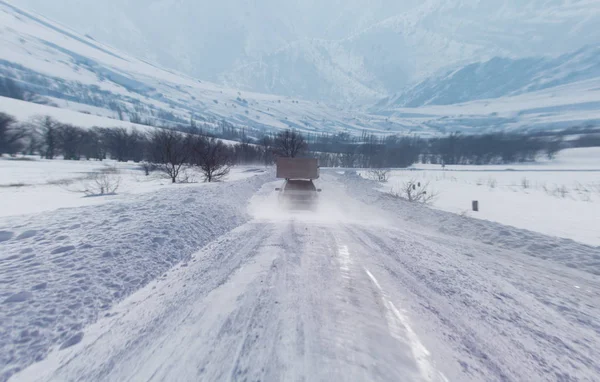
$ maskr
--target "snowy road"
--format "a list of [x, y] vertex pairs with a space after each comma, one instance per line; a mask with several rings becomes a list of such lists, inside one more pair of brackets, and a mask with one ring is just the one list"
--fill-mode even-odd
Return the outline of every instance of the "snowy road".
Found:
[[323, 208], [317, 212], [282, 213], [273, 206], [273, 184], [266, 184], [251, 205], [255, 219], [219, 238], [179, 266], [117, 305], [109, 316], [86, 328], [82, 341], [66, 349], [52, 352], [47, 359], [12, 377], [16, 381], [88, 381], [307, 380], [444, 381], [598, 380], [600, 376], [600, 284], [598, 275], [471, 240], [448, 236], [400, 219], [393, 214], [350, 197], [336, 177], [329, 175], [323, 180]]

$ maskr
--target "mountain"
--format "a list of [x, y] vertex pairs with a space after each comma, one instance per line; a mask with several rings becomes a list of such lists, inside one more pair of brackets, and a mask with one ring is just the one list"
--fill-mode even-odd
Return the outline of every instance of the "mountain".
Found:
[[[542, 57], [525, 59], [497, 58], [482, 64], [468, 64], [442, 76], [433, 76], [400, 102], [393, 97], [368, 111], [294, 97], [243, 91], [230, 86], [218, 85], [149, 63], [47, 19], [0, 0], [0, 77], [13, 79], [29, 95], [26, 100], [53, 106], [49, 107], [0, 99], [0, 111], [16, 115], [22, 120], [40, 114], [49, 115], [86, 126], [126, 126], [132, 123], [165, 126], [189, 126], [192, 120], [206, 129], [216, 129], [223, 120], [253, 133], [291, 128], [311, 133], [337, 133], [414, 134], [429, 136], [458, 131], [472, 133], [570, 128], [600, 125], [600, 78], [597, 74], [597, 50], [591, 46], [557, 58]], [[383, 85], [385, 77], [370, 76], [383, 57], [393, 60], [395, 56], [387, 56], [383, 47], [378, 51], [377, 60], [352, 60], [360, 54], [329, 53], [338, 49], [369, 49], [365, 32], [354, 35], [351, 40], [334, 42], [314, 39], [295, 43], [293, 48], [282, 48], [279, 59], [290, 57], [293, 50], [313, 53], [295, 55], [295, 61], [280, 65], [280, 76], [269, 75], [274, 62], [265, 62], [262, 74], [276, 90], [320, 88], [327, 94], [327, 80], [345, 84], [349, 99], [360, 93], [369, 97], [388, 91]], [[422, 35], [433, 45], [436, 41], [443, 47], [446, 40], [430, 35]], [[383, 42], [386, 29], [372, 28], [369, 33], [379, 34]], [[474, 101], [435, 106], [443, 99], [455, 102]], [[416, 107], [401, 107], [410, 99]], [[248, 77], [260, 72], [249, 69]], [[319, 71], [309, 71], [316, 65]], [[477, 81], [487, 82], [478, 87]], [[394, 72], [386, 74], [392, 79]]]
[[383, 109], [398, 107], [418, 107], [428, 105], [447, 105], [483, 99], [517, 95], [595, 78], [600, 78], [600, 46], [588, 46], [571, 53], [565, 54], [555, 58], [540, 57], [534, 58], [513, 59], [496, 57], [486, 62], [472, 64], [450, 71], [439, 76], [432, 76], [423, 81], [396, 95], [385, 99], [378, 104], [378, 108]]
[[515, 59], [533, 56], [556, 57], [575, 49], [599, 43], [600, 3], [592, 0], [503, 0], [493, 1], [467, 0], [426, 0], [422, 1], [372, 0], [272, 0], [256, 1], [224, 0], [217, 2], [205, 0], [78, 0], [19, 0], [21, 5], [30, 7], [75, 29], [137, 56], [196, 77], [250, 90], [345, 104], [367, 103], [400, 91], [407, 86], [448, 69], [485, 61], [497, 56]]
[[[189, 126], [191, 120], [213, 129], [222, 119], [239, 127], [267, 131], [289, 128], [295, 128], [305, 132], [332, 133], [341, 131], [359, 134], [366, 130], [376, 133], [403, 132], [408, 131], [405, 126], [380, 116], [372, 116], [362, 112], [294, 98], [241, 91], [192, 78], [174, 71], [164, 69], [103, 44], [88, 36], [84, 36], [34, 13], [25, 10], [0, 0], [0, 77], [11, 78], [28, 93], [38, 95], [33, 101], [107, 118], [105, 124], [110, 126], [111, 121], [126, 121], [164, 126]], [[12, 110], [2, 110], [10, 114]]]

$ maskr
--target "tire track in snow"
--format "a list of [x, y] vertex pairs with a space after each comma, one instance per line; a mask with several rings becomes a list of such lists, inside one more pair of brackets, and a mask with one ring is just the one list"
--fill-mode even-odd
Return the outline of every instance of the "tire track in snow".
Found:
[[[433, 382], [448, 382], [448, 379], [440, 372], [436, 370], [431, 361], [430, 354], [410, 325], [409, 319], [399, 311], [389, 298], [377, 280], [367, 268], [363, 267], [367, 275], [377, 289], [381, 298], [385, 311], [385, 317], [391, 336], [397, 340], [403, 343], [407, 341], [417, 365], [419, 371], [424, 381]], [[338, 243], [338, 254], [340, 265], [340, 270], [343, 278], [347, 280], [351, 280], [351, 275], [350, 268], [353, 263], [349, 249], [347, 245], [341, 244], [336, 240]]]
[[413, 330], [407, 317], [400, 312], [393, 303], [387, 297], [385, 292], [377, 280], [367, 268], [363, 269], [381, 294], [381, 298], [386, 309], [386, 317], [391, 334], [395, 338], [399, 340], [404, 340], [402, 333], [402, 329], [404, 329], [408, 338], [413, 355], [416, 361], [421, 374], [425, 381], [438, 382], [447, 382], [448, 380], [443, 374], [435, 369], [430, 359], [430, 353], [420, 340], [418, 336]]

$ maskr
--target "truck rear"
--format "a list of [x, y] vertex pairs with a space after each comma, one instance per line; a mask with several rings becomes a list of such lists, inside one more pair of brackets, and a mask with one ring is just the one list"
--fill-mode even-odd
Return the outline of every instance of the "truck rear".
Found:
[[312, 158], [277, 158], [276, 162], [277, 170], [277, 178], [285, 180], [283, 187], [275, 189], [279, 192], [279, 200], [281, 204], [291, 208], [311, 209], [316, 205], [318, 193], [322, 190], [316, 188], [313, 181], [319, 178], [320, 174], [318, 163], [318, 159]]

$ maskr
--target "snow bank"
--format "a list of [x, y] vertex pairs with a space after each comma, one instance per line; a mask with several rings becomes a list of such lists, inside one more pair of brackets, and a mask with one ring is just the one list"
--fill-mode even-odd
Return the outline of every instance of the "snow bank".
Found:
[[0, 320], [2, 327], [0, 334], [0, 380], [4, 380], [22, 368], [44, 357], [53, 346], [68, 347], [81, 340], [81, 331], [85, 325], [101, 317], [116, 302], [147, 284], [176, 264], [186, 260], [209, 241], [250, 220], [246, 208], [249, 198], [272, 176], [264, 174], [235, 182], [207, 184], [197, 187], [167, 188], [151, 193], [132, 195], [125, 201], [55, 211], [20, 217], [0, 218]]
[[482, 220], [430, 208], [421, 204], [412, 203], [392, 196], [377, 189], [379, 184], [362, 178], [356, 172], [348, 171], [343, 175], [337, 175], [345, 186], [348, 193], [362, 202], [375, 205], [386, 211], [402, 221], [410, 222], [407, 227], [415, 224], [423, 228], [419, 234], [430, 231], [432, 235], [442, 234], [476, 241], [502, 248], [508, 249], [538, 258], [551, 261], [600, 276], [600, 248], [579, 243], [569, 239], [547, 236], [534, 232], [504, 225], [494, 222]]

